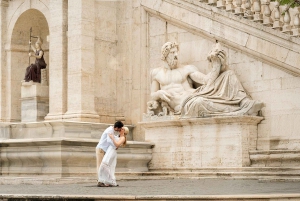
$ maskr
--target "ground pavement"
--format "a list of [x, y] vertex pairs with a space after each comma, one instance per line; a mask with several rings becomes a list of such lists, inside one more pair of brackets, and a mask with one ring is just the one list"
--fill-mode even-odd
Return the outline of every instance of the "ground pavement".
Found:
[[96, 183], [42, 184], [14, 184], [10, 185], [4, 184], [0, 185], [0, 200], [88, 200], [164, 200], [300, 200], [300, 181], [261, 180], [239, 179], [225, 179], [220, 178], [216, 179], [188, 179], [140, 180], [118, 181], [119, 187], [97, 187]]

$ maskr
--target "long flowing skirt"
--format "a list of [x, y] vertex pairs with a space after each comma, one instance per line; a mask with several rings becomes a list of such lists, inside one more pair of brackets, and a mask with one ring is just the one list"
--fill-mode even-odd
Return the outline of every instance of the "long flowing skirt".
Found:
[[25, 82], [28, 82], [32, 80], [33, 82], [37, 82], [40, 83], [41, 81], [41, 74], [40, 69], [37, 64], [32, 64], [26, 68], [25, 76], [24, 78]]
[[115, 169], [117, 161], [117, 152], [114, 147], [110, 146], [109, 147], [107, 151], [104, 156], [98, 171], [99, 171], [99, 176], [98, 181], [107, 185], [117, 186], [115, 175]]

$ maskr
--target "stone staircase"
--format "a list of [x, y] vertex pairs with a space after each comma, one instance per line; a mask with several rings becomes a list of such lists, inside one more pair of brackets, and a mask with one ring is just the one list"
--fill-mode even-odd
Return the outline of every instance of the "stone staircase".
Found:
[[264, 150], [260, 151], [259, 150], [255, 151], [251, 151], [250, 154], [251, 166], [254, 167], [299, 167], [300, 163], [300, 150]]

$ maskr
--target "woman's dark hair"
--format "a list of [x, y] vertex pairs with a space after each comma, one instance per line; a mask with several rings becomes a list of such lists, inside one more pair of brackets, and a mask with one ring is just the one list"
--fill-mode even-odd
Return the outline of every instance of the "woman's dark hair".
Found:
[[116, 121], [118, 122], [115, 122], [114, 127], [115, 128], [121, 128], [125, 125], [120, 121]]

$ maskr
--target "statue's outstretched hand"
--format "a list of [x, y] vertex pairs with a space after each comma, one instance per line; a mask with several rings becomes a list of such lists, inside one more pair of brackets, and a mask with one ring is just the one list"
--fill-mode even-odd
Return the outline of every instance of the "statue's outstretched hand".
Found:
[[32, 53], [27, 54], [29, 55], [30, 58], [32, 55]]

